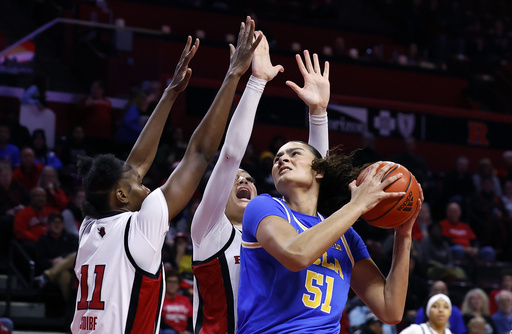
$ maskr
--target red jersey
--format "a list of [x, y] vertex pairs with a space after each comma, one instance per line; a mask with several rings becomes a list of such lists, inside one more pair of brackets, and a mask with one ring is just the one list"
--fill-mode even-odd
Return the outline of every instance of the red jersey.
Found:
[[459, 222], [455, 225], [451, 223], [446, 219], [440, 222], [442, 229], [443, 235], [451, 239], [454, 243], [462, 246], [467, 247], [471, 246], [471, 241], [477, 238], [476, 236], [471, 228], [468, 224], [463, 222]]
[[163, 322], [178, 332], [182, 332], [186, 330], [188, 325], [189, 320], [192, 316], [193, 312], [192, 304], [189, 298], [180, 294], [176, 294], [175, 299], [171, 299], [167, 296], [165, 297], [163, 306], [162, 311], [162, 318]]
[[31, 241], [35, 242], [43, 235], [48, 231], [47, 217], [53, 212], [60, 213], [57, 209], [51, 207], [45, 206], [42, 211], [36, 212], [34, 210], [30, 205], [17, 213], [14, 219], [14, 232], [15, 236], [18, 240]]

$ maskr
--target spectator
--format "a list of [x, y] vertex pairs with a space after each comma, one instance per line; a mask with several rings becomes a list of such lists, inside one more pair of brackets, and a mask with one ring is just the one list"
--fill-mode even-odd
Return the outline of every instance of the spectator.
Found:
[[273, 196], [279, 196], [275, 188], [274, 183], [272, 176], [272, 167], [274, 159], [274, 154], [269, 151], [265, 151], [261, 153], [259, 158], [260, 180], [257, 180], [258, 184], [258, 189], [260, 193], [267, 193]]
[[0, 163], [0, 254], [6, 255], [8, 250], [13, 229], [14, 217], [18, 211], [22, 209], [29, 204], [30, 200], [29, 192], [21, 185], [15, 181], [12, 180], [12, 169], [10, 165], [5, 163]]
[[62, 160], [64, 167], [76, 167], [77, 159], [78, 156], [88, 156], [92, 154], [91, 149], [88, 144], [86, 140], [85, 132], [83, 127], [79, 125], [74, 125], [71, 130], [63, 145], [61, 154]]
[[66, 209], [61, 212], [63, 216], [65, 225], [64, 226], [65, 230], [70, 234], [78, 237], [79, 232], [79, 228], [84, 218], [81, 208], [82, 203], [85, 198], [85, 191], [82, 189], [76, 189], [73, 194], [71, 199], [68, 203]]
[[[466, 333], [466, 328], [462, 314], [460, 309], [456, 305], [452, 305], [452, 310], [451, 314], [449, 318], [449, 322], [451, 331], [455, 334], [462, 334]], [[431, 285], [429, 293], [429, 297], [440, 293], [449, 296], [448, 286], [445, 282], [441, 280], [437, 280]], [[417, 312], [415, 322], [417, 324], [422, 324], [425, 320], [425, 316], [424, 307], [420, 307]]]
[[482, 189], [471, 198], [470, 202], [469, 219], [469, 223], [477, 236], [481, 246], [492, 246], [501, 257], [505, 256], [505, 251], [509, 246], [509, 237], [507, 233], [509, 227], [505, 224], [504, 209], [501, 199], [494, 190], [494, 183], [491, 178], [482, 179]]
[[435, 223], [429, 226], [428, 231], [429, 236], [423, 239], [421, 243], [421, 249], [427, 263], [427, 277], [434, 279], [462, 279], [466, 278], [466, 274], [463, 269], [455, 265], [450, 247], [449, 242], [442, 232], [441, 224]]
[[30, 194], [30, 205], [25, 208], [18, 211], [14, 219], [14, 234], [16, 238], [22, 245], [31, 257], [35, 259], [35, 244], [40, 237], [48, 231], [47, 219], [50, 213], [59, 211], [56, 209], [46, 205], [46, 193], [44, 189], [40, 187], [35, 187]]
[[454, 201], [462, 205], [475, 193], [476, 189], [473, 180], [472, 175], [469, 171], [469, 159], [464, 156], [459, 156], [456, 161], [455, 168], [447, 173], [444, 178], [444, 183], [443, 187], [444, 197], [448, 203]]
[[27, 127], [20, 124], [20, 113], [19, 106], [15, 104], [11, 104], [1, 108], [4, 116], [2, 120], [10, 129], [10, 143], [18, 147], [18, 148], [28, 146], [31, 144], [31, 138], [30, 133]]
[[144, 124], [142, 123], [141, 116], [145, 114], [151, 101], [149, 96], [145, 92], [139, 91], [135, 95], [131, 100], [126, 107], [121, 124], [117, 133], [118, 151], [122, 152], [122, 157], [126, 157], [142, 130]]
[[496, 175], [496, 171], [491, 160], [488, 158], [482, 158], [479, 162], [477, 172], [473, 174], [473, 182], [477, 193], [478, 192], [482, 191], [483, 187], [483, 181], [486, 179], [491, 179], [494, 186], [494, 192], [500, 197], [502, 193], [500, 181]]
[[174, 270], [170, 270], [166, 272], [166, 293], [162, 309], [162, 317], [160, 334], [182, 334], [191, 333], [193, 308], [189, 298], [179, 293], [178, 292], [180, 285], [180, 276], [178, 272]]
[[425, 192], [427, 186], [428, 180], [430, 176], [430, 170], [425, 160], [420, 155], [416, 153], [416, 142], [413, 137], [404, 138], [404, 147], [403, 151], [393, 157], [391, 161], [398, 163], [404, 166], [415, 176], [417, 180], [422, 186]]
[[419, 324], [413, 324], [401, 331], [400, 333], [407, 334], [437, 333], [452, 334], [452, 332], [449, 327], [448, 319], [450, 318], [452, 310], [452, 306], [450, 298], [446, 295], [442, 294], [435, 294], [429, 298], [424, 309], [424, 311], [426, 322]]
[[48, 79], [45, 75], [37, 74], [33, 79], [32, 83], [23, 93], [20, 98], [20, 104], [28, 104], [37, 106], [40, 109], [47, 107], [46, 94], [48, 83]]
[[443, 235], [451, 240], [452, 244], [450, 248], [455, 259], [469, 259], [478, 258], [488, 260], [494, 260], [496, 255], [495, 251], [492, 247], [486, 246], [480, 248], [475, 234], [468, 224], [460, 221], [461, 211], [459, 204], [452, 202], [447, 205], [446, 214], [446, 218], [440, 222], [443, 231]]
[[498, 311], [494, 314], [491, 317], [497, 330], [497, 334], [509, 334], [512, 329], [512, 293], [508, 290], [501, 290], [496, 296], [496, 301], [498, 305]]
[[470, 289], [465, 295], [462, 305], [462, 313], [466, 327], [471, 319], [477, 317], [481, 317], [486, 321], [485, 327], [486, 329], [485, 334], [498, 334], [495, 327], [493, 322], [489, 315], [489, 299], [486, 293], [482, 289], [478, 288]]
[[497, 169], [496, 173], [499, 179], [503, 182], [507, 180], [512, 180], [512, 152], [511, 150], [507, 150], [502, 154], [504, 165]]
[[10, 139], [10, 131], [9, 127], [5, 124], [0, 124], [0, 162], [8, 163], [14, 168], [18, 167], [20, 163], [20, 153], [18, 147], [14, 145], [9, 143]]
[[430, 206], [427, 202], [424, 202], [421, 209], [417, 219], [413, 227], [413, 238], [419, 242], [424, 238], [428, 237], [428, 229], [432, 222]]
[[484, 318], [480, 317], [475, 317], [469, 321], [467, 326], [468, 330], [468, 334], [485, 334], [486, 332], [486, 322]]
[[71, 130], [63, 145], [61, 152], [63, 167], [60, 171], [60, 179], [62, 182], [62, 186], [64, 190], [70, 193], [78, 186], [77, 169], [78, 156], [91, 156], [92, 150], [88, 142], [85, 138], [84, 128], [76, 124]]
[[366, 131], [361, 133], [361, 140], [359, 146], [361, 147], [353, 153], [353, 165], [361, 167], [368, 163], [373, 163], [382, 160], [380, 156], [375, 149], [375, 136], [370, 132]]
[[490, 307], [490, 313], [491, 315], [497, 312], [498, 308], [495, 297], [502, 290], [507, 290], [512, 292], [512, 270], [510, 269], [504, 269], [501, 273], [501, 283], [499, 288], [497, 289], [492, 290], [489, 295]]
[[47, 233], [39, 238], [36, 244], [37, 255], [36, 260], [36, 264], [43, 273], [35, 278], [35, 282], [39, 285], [40, 289], [50, 282], [55, 283], [59, 286], [60, 291], [65, 301], [69, 301], [72, 275], [72, 270], [78, 247], [78, 238], [67, 233], [64, 228], [64, 220], [62, 215], [54, 212], [48, 216], [48, 225], [49, 229]]
[[45, 129], [35, 129], [32, 135], [32, 148], [33, 148], [36, 160], [35, 159], [36, 163], [41, 164], [44, 166], [51, 166], [58, 170], [62, 169], [62, 163], [54, 151], [48, 149], [46, 140]]
[[13, 175], [13, 179], [22, 185], [28, 190], [30, 191], [37, 186], [40, 176], [44, 166], [40, 164], [35, 162], [35, 156], [34, 152], [31, 148], [27, 147], [21, 150], [21, 156], [20, 165], [14, 170]]
[[112, 104], [110, 100], [105, 97], [105, 86], [103, 82], [98, 79], [91, 84], [90, 94], [82, 98], [78, 105], [78, 110], [82, 112], [85, 117], [83, 125], [84, 130], [94, 147], [99, 152], [109, 152], [112, 145], [109, 145], [112, 134]]
[[38, 186], [44, 189], [46, 193], [47, 201], [48, 205], [62, 211], [65, 209], [69, 201], [69, 199], [60, 186], [60, 180], [59, 182], [57, 171], [51, 166], [47, 166], [43, 168], [43, 169], [38, 182]]
[[383, 323], [371, 312], [370, 312], [366, 315], [364, 324], [360, 326], [360, 328], [355, 331], [354, 334], [383, 334]]
[[501, 201], [502, 201], [506, 217], [508, 218], [512, 218], [512, 179], [509, 179], [504, 182], [503, 193], [501, 197]]

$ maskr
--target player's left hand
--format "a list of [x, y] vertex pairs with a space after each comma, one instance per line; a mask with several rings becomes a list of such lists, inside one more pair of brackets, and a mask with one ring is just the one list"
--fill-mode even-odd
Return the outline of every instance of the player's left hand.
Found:
[[192, 37], [188, 36], [186, 45], [182, 53], [179, 61], [177, 65], [172, 79], [170, 84], [166, 89], [166, 91], [173, 91], [177, 93], [184, 91], [188, 84], [190, 78], [192, 74], [192, 69], [188, 67], [190, 61], [194, 56], [199, 46], [199, 39], [196, 38], [194, 45], [192, 45]]
[[298, 53], [296, 56], [296, 60], [300, 71], [304, 79], [304, 87], [300, 87], [295, 83], [291, 81], [286, 81], [286, 84], [307, 104], [310, 109], [310, 112], [313, 114], [317, 111], [325, 112], [329, 103], [330, 93], [329, 70], [329, 62], [325, 62], [323, 74], [321, 70], [317, 53], [313, 54], [313, 62], [307, 49], [304, 52], [305, 65]]
[[408, 237], [412, 236], [412, 230], [413, 226], [416, 221], [422, 206], [422, 204], [424, 200], [423, 190], [422, 189], [421, 184], [418, 183], [419, 189], [419, 198], [416, 200], [418, 201], [414, 212], [411, 216], [410, 219], [401, 225], [396, 227], [395, 230], [396, 233], [402, 236], [408, 236]]

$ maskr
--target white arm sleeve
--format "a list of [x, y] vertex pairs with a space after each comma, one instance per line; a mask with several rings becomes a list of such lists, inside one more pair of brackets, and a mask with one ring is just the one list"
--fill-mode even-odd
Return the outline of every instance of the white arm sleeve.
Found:
[[328, 127], [328, 123], [327, 112], [323, 115], [309, 115], [309, 144], [317, 149], [321, 153], [322, 157], [326, 156], [329, 149]]
[[244, 92], [230, 122], [226, 135], [225, 142], [220, 153], [220, 155], [207, 184], [202, 200], [193, 218], [191, 226], [191, 238], [195, 245], [199, 245], [205, 236], [214, 228], [217, 223], [227, 221], [224, 219], [220, 219], [224, 214], [227, 201], [233, 186], [240, 163], [244, 155], [251, 136], [256, 110], [267, 81], [251, 76]]

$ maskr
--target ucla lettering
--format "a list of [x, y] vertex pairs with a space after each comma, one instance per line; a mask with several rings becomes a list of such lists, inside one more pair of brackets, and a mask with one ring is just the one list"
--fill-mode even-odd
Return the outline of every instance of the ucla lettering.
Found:
[[345, 278], [338, 260], [334, 258], [334, 263], [332, 263], [328, 262], [327, 256], [327, 252], [325, 252], [322, 256], [322, 257], [316, 260], [313, 264], [317, 265], [321, 265], [321, 266], [332, 270], [338, 274], [342, 279]]

